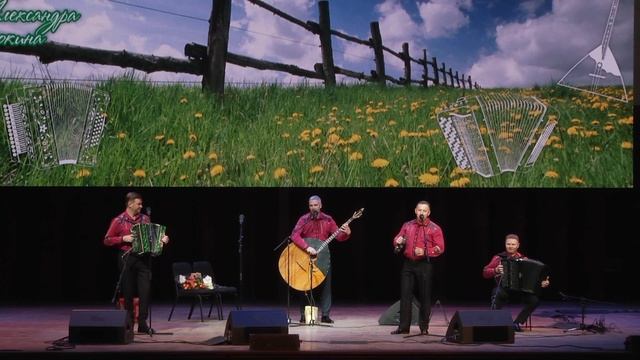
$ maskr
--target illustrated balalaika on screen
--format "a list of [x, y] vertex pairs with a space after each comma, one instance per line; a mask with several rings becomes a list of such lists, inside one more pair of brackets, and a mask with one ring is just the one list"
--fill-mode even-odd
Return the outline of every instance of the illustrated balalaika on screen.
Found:
[[72, 164], [91, 166], [96, 165], [99, 146], [104, 131], [106, 120], [106, 110], [110, 99], [108, 93], [88, 86], [64, 83], [26, 87], [8, 99], [3, 108], [6, 129], [9, 139], [11, 158], [13, 162], [22, 162], [27, 160], [45, 168], [59, 165]]

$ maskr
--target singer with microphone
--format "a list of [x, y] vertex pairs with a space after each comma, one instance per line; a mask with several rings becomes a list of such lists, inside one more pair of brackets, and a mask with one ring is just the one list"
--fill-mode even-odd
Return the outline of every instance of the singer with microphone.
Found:
[[415, 295], [419, 303], [419, 326], [421, 334], [428, 334], [429, 321], [431, 310], [431, 297], [432, 275], [433, 271], [432, 259], [444, 254], [445, 246], [443, 233], [440, 227], [429, 218], [430, 212], [430, 204], [426, 201], [419, 201], [414, 211], [416, 219], [404, 223], [400, 231], [393, 241], [394, 253], [403, 255], [404, 260], [401, 272], [400, 322], [398, 328], [390, 334], [408, 334], [410, 329], [412, 300]]
[[[305, 251], [312, 256], [317, 255], [317, 249], [309, 245], [305, 239], [313, 238], [324, 242], [336, 231], [340, 230], [334, 240], [341, 241], [346, 241], [349, 237], [351, 233], [350, 227], [346, 224], [339, 228], [331, 216], [322, 211], [322, 201], [319, 196], [314, 195], [309, 198], [308, 203], [309, 213], [302, 215], [297, 222], [291, 234], [292, 241], [301, 249]], [[332, 302], [331, 285], [331, 270], [330, 267], [325, 279], [321, 285], [310, 291], [311, 294], [304, 294], [301, 304], [301, 323], [305, 323], [304, 312], [305, 300], [314, 299], [313, 294], [320, 290], [320, 298], [321, 322], [326, 323], [333, 323], [330, 314]], [[330, 251], [328, 248], [323, 251]]]
[[[513, 329], [518, 332], [522, 331], [521, 324], [523, 325], [539, 304], [539, 298], [536, 294], [512, 290], [505, 288], [501, 286], [501, 280], [505, 270], [501, 260], [527, 259], [528, 258], [518, 251], [520, 244], [519, 236], [515, 234], [508, 234], [505, 238], [505, 251], [494, 255], [489, 263], [483, 269], [483, 277], [487, 279], [495, 279], [496, 285], [492, 292], [491, 305], [492, 309], [501, 309], [505, 303], [508, 303], [510, 298], [518, 297], [526, 304], [513, 322]], [[548, 275], [544, 280], [541, 280], [540, 285], [543, 289], [550, 285], [550, 283]]]
[[[149, 254], [139, 255], [130, 252], [134, 238], [131, 232], [132, 225], [143, 223], [151, 223], [149, 214], [151, 209], [147, 207], [147, 215], [142, 213], [143, 205], [142, 196], [135, 192], [128, 192], [125, 197], [126, 210], [112, 220], [103, 241], [105, 245], [119, 250], [118, 265], [122, 278], [120, 289], [124, 297], [125, 308], [128, 312], [132, 324], [134, 323], [133, 300], [136, 285], [139, 298], [138, 333], [149, 333], [153, 331], [147, 324], [149, 306], [151, 275], [151, 258]], [[161, 240], [163, 245], [169, 243], [169, 237], [165, 235]]]

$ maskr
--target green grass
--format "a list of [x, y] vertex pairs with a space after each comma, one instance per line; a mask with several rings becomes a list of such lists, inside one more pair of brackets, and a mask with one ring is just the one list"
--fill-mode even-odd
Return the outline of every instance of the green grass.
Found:
[[[545, 147], [535, 166], [486, 179], [474, 174], [452, 174], [456, 166], [450, 151], [435, 119], [435, 112], [464, 94], [461, 89], [383, 88], [375, 86], [341, 86], [331, 89], [309, 87], [289, 88], [266, 86], [250, 88], [228, 88], [223, 101], [202, 93], [200, 89], [180, 86], [154, 86], [144, 82], [122, 79], [104, 82], [100, 87], [111, 94], [107, 127], [95, 167], [61, 166], [46, 169], [10, 162], [6, 132], [3, 126], [0, 142], [0, 181], [3, 185], [52, 186], [319, 186], [382, 187], [392, 179], [401, 187], [451, 187], [453, 181], [465, 177], [469, 187], [632, 187], [632, 150], [623, 148], [623, 142], [632, 142], [632, 105], [590, 97], [558, 87], [511, 91], [537, 96], [549, 105], [548, 114], [559, 118], [552, 145]], [[0, 83], [0, 96], [4, 97], [23, 85], [17, 83]], [[428, 172], [438, 176], [436, 184], [420, 183], [420, 175]], [[371, 165], [376, 158], [389, 161], [386, 167], [376, 168]], [[273, 175], [279, 167], [286, 170], [286, 175], [279, 177]], [[211, 174], [216, 164], [223, 167], [222, 174]], [[607, 108], [594, 107], [594, 102], [607, 104]], [[557, 173], [558, 177], [549, 177], [548, 170]], [[487, 89], [466, 94], [484, 94]], [[421, 136], [399, 136], [404, 133]]]

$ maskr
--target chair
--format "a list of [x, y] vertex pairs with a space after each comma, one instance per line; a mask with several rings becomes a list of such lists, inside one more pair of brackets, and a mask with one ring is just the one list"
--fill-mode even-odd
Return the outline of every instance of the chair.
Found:
[[[203, 277], [207, 276], [211, 276], [214, 281], [214, 287], [211, 291], [214, 293], [217, 304], [218, 319], [223, 321], [222, 295], [225, 294], [231, 294], [235, 296], [236, 309], [240, 309], [238, 302], [238, 292], [236, 287], [226, 286], [220, 285], [215, 283], [215, 277], [214, 277], [211, 263], [208, 261], [195, 261], [193, 264], [193, 271], [201, 273]], [[210, 318], [213, 305], [213, 297], [212, 297], [208, 315]]]
[[197, 289], [185, 290], [179, 282], [179, 276], [182, 275], [188, 277], [193, 271], [191, 264], [187, 262], [176, 262], [172, 264], [173, 275], [176, 294], [173, 305], [168, 318], [168, 321], [170, 321], [176, 305], [180, 297], [181, 298], [187, 297], [192, 299], [191, 307], [189, 312], [188, 319], [191, 319], [195, 304], [197, 299], [199, 303], [201, 321], [204, 321], [202, 306], [203, 298], [214, 297], [215, 295], [214, 291], [209, 289]]

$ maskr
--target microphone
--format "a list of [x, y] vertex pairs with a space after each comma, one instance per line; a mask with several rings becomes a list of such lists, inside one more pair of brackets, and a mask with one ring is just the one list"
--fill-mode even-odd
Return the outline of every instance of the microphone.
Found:
[[420, 221], [423, 222], [424, 222], [425, 217], [424, 214], [420, 214], [419, 217]]
[[400, 253], [404, 250], [405, 246], [405, 243], [401, 243], [401, 244], [396, 243], [394, 247], [394, 254], [396, 254], [396, 255]]
[[312, 210], [310, 216], [310, 218], [315, 220], [317, 218], [318, 214], [318, 212], [314, 210]]
[[243, 224], [244, 220], [244, 214], [240, 214], [239, 217], [239, 223], [242, 224]]

